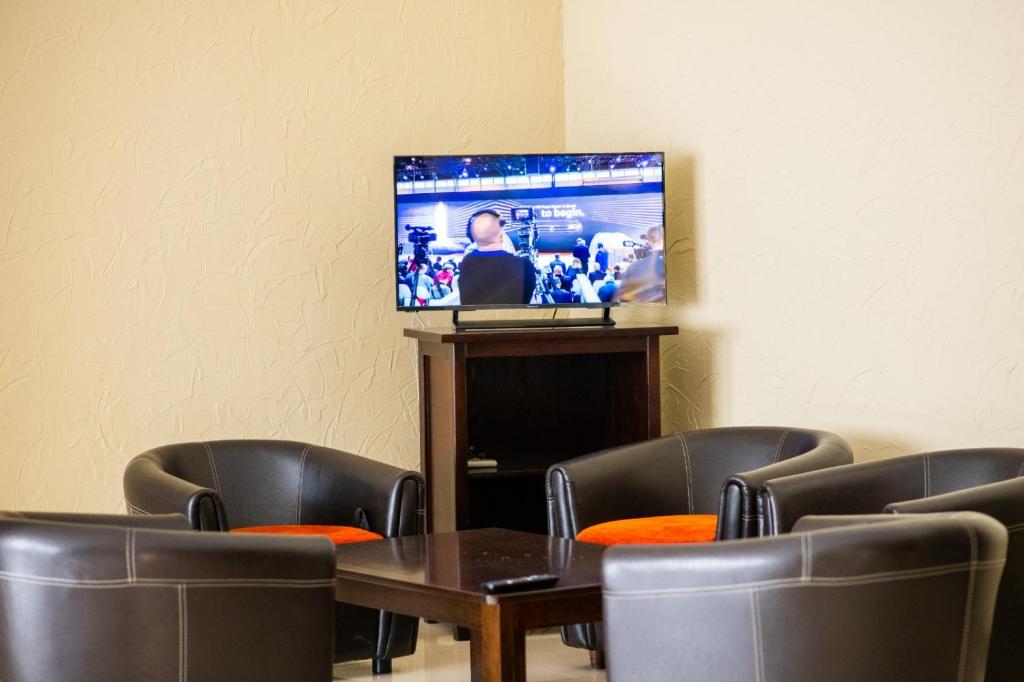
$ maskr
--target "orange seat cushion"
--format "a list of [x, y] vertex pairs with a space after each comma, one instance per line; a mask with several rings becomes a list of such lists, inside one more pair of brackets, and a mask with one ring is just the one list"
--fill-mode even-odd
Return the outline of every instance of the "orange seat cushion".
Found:
[[313, 535], [328, 537], [335, 545], [362, 542], [384, 539], [382, 535], [355, 527], [322, 525], [270, 525], [268, 526], [256, 526], [231, 529], [231, 533], [248, 533], [298, 535]]
[[577, 540], [602, 545], [679, 543], [696, 543], [713, 541], [716, 537], [717, 515], [672, 515], [618, 520], [595, 525], [582, 530], [577, 536]]

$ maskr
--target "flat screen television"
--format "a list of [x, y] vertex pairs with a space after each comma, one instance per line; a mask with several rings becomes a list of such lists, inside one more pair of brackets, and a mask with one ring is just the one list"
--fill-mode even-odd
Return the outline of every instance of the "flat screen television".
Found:
[[394, 161], [397, 308], [405, 311], [572, 307], [601, 308], [638, 304], [663, 304], [667, 298], [663, 241], [665, 220], [663, 152], [632, 153], [454, 156], [395, 156]]

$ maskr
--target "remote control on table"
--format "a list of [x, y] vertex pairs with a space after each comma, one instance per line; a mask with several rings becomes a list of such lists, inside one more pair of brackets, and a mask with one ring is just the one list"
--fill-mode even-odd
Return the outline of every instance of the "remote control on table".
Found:
[[484, 581], [481, 585], [485, 591], [491, 594], [498, 594], [531, 590], [548, 588], [553, 586], [559, 581], [559, 576], [552, 574], [539, 574], [534, 575], [505, 579]]

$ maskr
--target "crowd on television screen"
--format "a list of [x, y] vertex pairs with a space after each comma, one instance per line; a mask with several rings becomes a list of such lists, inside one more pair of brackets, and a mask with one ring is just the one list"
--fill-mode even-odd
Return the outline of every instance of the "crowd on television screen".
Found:
[[[593, 249], [580, 237], [570, 253], [544, 253], [536, 256], [531, 267], [524, 264], [527, 274], [531, 269], [533, 276], [508, 299], [488, 298], [487, 292], [468, 292], [470, 280], [462, 278], [471, 261], [476, 268], [486, 267], [495, 259], [481, 259], [472, 245], [463, 254], [408, 254], [400, 258], [397, 268], [398, 302], [399, 307], [419, 307], [472, 305], [484, 302], [516, 305], [529, 304], [565, 305], [628, 302], [664, 302], [664, 256], [661, 247], [661, 228], [653, 228], [644, 234], [627, 255], [618, 250], [615, 255], [602, 243], [594, 241]], [[515, 254], [515, 249], [509, 242], [503, 254]], [[473, 285], [478, 287], [482, 279], [474, 273]], [[460, 280], [464, 282], [464, 291], [460, 291]]]

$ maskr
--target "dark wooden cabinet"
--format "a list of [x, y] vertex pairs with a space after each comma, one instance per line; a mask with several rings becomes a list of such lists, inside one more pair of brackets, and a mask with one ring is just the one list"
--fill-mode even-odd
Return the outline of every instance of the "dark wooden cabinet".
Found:
[[[533, 329], [494, 331], [455, 331], [451, 329], [405, 329], [405, 335], [418, 341], [421, 448], [421, 465], [427, 484], [427, 528], [433, 532], [499, 527], [546, 533], [544, 474], [551, 464], [587, 453], [660, 435], [660, 395], [659, 336], [679, 333], [677, 327], [624, 324], [609, 328]], [[475, 454], [498, 460], [497, 469], [466, 469], [471, 447]]]

